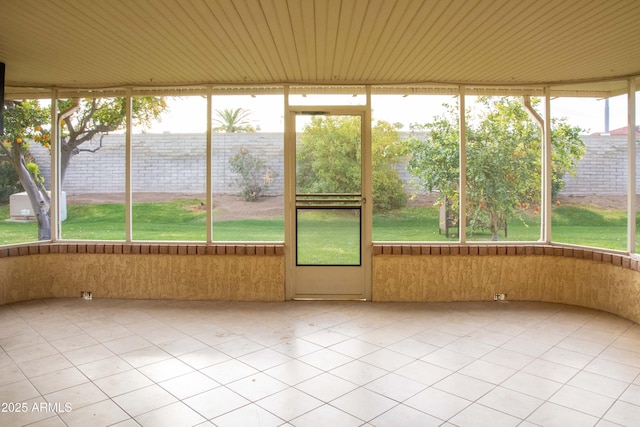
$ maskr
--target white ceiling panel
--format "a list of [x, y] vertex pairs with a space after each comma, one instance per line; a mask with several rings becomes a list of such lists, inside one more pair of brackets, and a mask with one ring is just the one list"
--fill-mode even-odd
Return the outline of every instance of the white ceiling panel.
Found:
[[629, 78], [640, 76], [640, 4], [638, 0], [449, 0], [445, 1], [383, 0], [16, 0], [0, 0], [0, 61], [6, 64], [6, 90], [8, 94], [32, 90], [176, 87], [212, 85], [344, 85], [369, 84], [390, 87], [418, 85], [429, 87], [444, 85], [499, 86], [542, 86], [564, 87], [579, 82], [584, 90], [621, 92]]

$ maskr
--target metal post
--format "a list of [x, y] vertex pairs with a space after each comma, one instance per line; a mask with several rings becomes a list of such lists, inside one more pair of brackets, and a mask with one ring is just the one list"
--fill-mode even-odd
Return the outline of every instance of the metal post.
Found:
[[628, 130], [627, 134], [628, 140], [628, 192], [627, 196], [628, 204], [627, 208], [628, 216], [628, 241], [627, 248], [629, 253], [636, 253], [636, 122], [635, 118], [636, 114], [636, 105], [635, 101], [636, 97], [636, 84], [635, 79], [629, 79], [627, 88], [628, 106]]
[[210, 85], [207, 89], [207, 112], [206, 143], [206, 202], [207, 206], [206, 211], [207, 237], [207, 242], [211, 243], [213, 240], [213, 208], [212, 185], [212, 161], [213, 163], [212, 154], [212, 95], [213, 89]]
[[465, 86], [461, 85], [459, 88], [459, 169], [459, 216], [458, 221], [459, 229], [459, 243], [466, 243], [466, 163], [466, 117], [465, 112], [466, 108], [465, 91]]
[[551, 217], [552, 213], [552, 144], [551, 121], [551, 91], [549, 86], [544, 88], [545, 94], [545, 117], [543, 141], [542, 152], [542, 204], [543, 208], [542, 227], [542, 234], [541, 238], [543, 242], [547, 244], [551, 243], [552, 237], [552, 221]]
[[132, 180], [131, 176], [132, 154], [132, 89], [127, 87], [125, 97], [125, 118], [126, 124], [125, 141], [125, 215], [126, 242], [132, 242]]
[[372, 126], [371, 85], [366, 85], [366, 107], [363, 119], [361, 136], [362, 176], [362, 192], [365, 202], [362, 208], [364, 211], [364, 216], [362, 240], [362, 255], [365, 260], [363, 264], [365, 267], [363, 282], [365, 287], [363, 294], [367, 301], [372, 300], [372, 273], [371, 269], [372, 261], [372, 222], [373, 208], [372, 169], [373, 165], [372, 154]]
[[4, 62], [0, 62], [0, 135], [4, 134], [4, 104], [5, 96], [4, 98], [5, 75], [5, 71], [6, 67]]
[[60, 132], [60, 127], [58, 111], [58, 94], [57, 89], [53, 89], [51, 97], [51, 140], [50, 159], [51, 163], [50, 182], [50, 219], [51, 241], [54, 242], [60, 239], [61, 235], [60, 226], [60, 218], [59, 199], [61, 179], [60, 170], [61, 141]]
[[285, 84], [283, 88], [284, 100], [284, 122], [285, 126], [284, 141], [284, 176], [285, 210], [284, 214], [285, 224], [285, 299], [289, 300], [293, 299], [293, 288], [294, 284], [295, 264], [293, 248], [295, 244], [295, 231], [294, 226], [295, 216], [292, 211], [295, 204], [295, 170], [296, 166], [295, 151], [296, 138], [295, 133], [295, 117], [290, 110], [289, 99], [289, 86]]

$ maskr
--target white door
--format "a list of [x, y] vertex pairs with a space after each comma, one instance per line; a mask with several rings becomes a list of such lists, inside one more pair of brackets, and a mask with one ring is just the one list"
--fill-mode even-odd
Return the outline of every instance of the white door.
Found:
[[363, 135], [368, 135], [365, 110], [346, 107], [303, 107], [290, 110], [289, 118], [294, 122], [288, 129], [295, 129], [295, 137], [290, 136], [290, 144], [294, 150], [295, 162], [289, 162], [293, 169], [289, 175], [293, 181], [289, 187], [288, 219], [289, 230], [287, 246], [287, 277], [290, 296], [295, 299], [368, 299], [370, 275], [370, 220], [366, 166], [369, 155], [368, 144], [363, 144]]

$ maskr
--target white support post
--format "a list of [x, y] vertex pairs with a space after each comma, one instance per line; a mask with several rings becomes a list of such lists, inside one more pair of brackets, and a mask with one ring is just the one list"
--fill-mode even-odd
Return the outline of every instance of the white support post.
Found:
[[465, 90], [465, 86], [460, 86], [459, 91], [459, 176], [459, 216], [458, 220], [459, 230], [459, 243], [465, 243], [466, 241], [466, 177], [466, 117], [465, 113], [466, 107]]
[[50, 180], [50, 219], [51, 241], [54, 242], [61, 238], [60, 213], [60, 207], [59, 200], [61, 181], [60, 167], [61, 147], [60, 127], [58, 111], [58, 94], [57, 89], [53, 89], [51, 97], [51, 133], [50, 137], [51, 144], [50, 157], [51, 155]]
[[296, 161], [295, 156], [296, 132], [295, 125], [295, 116], [290, 112], [289, 97], [289, 85], [283, 86], [284, 98], [284, 121], [285, 125], [284, 142], [284, 187], [285, 199], [284, 204], [285, 209], [284, 213], [285, 227], [285, 272], [285, 299], [290, 301], [293, 297], [293, 289], [295, 269], [295, 263], [292, 248], [295, 243], [295, 230], [294, 225], [295, 217], [293, 213], [293, 208], [295, 204], [295, 193], [296, 189], [295, 176]]
[[362, 154], [362, 187], [364, 219], [362, 226], [362, 257], [367, 260], [362, 264], [365, 266], [364, 277], [365, 288], [364, 293], [365, 300], [372, 301], [372, 270], [371, 272], [373, 250], [372, 249], [372, 235], [373, 197], [372, 178], [373, 174], [372, 145], [372, 96], [371, 85], [366, 85], [366, 107], [363, 119], [364, 123], [361, 123], [362, 129], [361, 156]]
[[126, 152], [125, 157], [125, 215], [126, 241], [131, 243], [132, 239], [132, 179], [131, 175], [132, 155], [132, 89], [127, 87], [125, 98], [125, 120], [126, 124], [125, 137], [125, 147]]
[[206, 212], [207, 234], [206, 233], [207, 242], [210, 243], [213, 241], [213, 208], [212, 185], [212, 161], [213, 163], [212, 154], [212, 97], [213, 89], [210, 85], [207, 89], [207, 110], [206, 145], [206, 203], [207, 207]]
[[627, 110], [628, 114], [628, 184], [627, 205], [628, 219], [627, 223], [628, 241], [627, 248], [629, 253], [636, 253], [636, 157], [636, 99], [636, 84], [635, 79], [629, 79], [627, 88], [628, 106]]
[[543, 208], [542, 227], [542, 232], [541, 241], [550, 245], [552, 238], [551, 216], [552, 214], [552, 145], [551, 122], [551, 95], [550, 86], [544, 87], [545, 95], [545, 114], [542, 151], [542, 204]]

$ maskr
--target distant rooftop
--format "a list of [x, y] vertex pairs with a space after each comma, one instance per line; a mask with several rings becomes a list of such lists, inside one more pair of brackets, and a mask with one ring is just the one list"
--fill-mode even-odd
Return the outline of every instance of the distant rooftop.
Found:
[[[628, 126], [627, 126], [616, 129], [609, 131], [609, 135], [616, 136], [623, 136], [628, 134]], [[636, 135], [640, 135], [640, 125], [639, 125], [637, 126], [636, 127]], [[605, 135], [605, 133], [603, 132], [596, 132], [591, 135]]]

